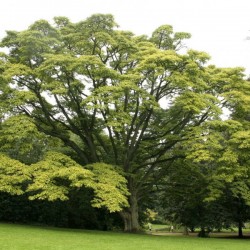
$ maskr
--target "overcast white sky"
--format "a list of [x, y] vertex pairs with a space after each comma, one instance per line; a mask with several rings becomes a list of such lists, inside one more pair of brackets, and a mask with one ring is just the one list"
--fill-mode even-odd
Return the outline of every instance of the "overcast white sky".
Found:
[[212, 58], [211, 63], [221, 67], [230, 67], [241, 66], [246, 68], [246, 74], [250, 75], [250, 40], [244, 39], [248, 36], [250, 37], [250, 0], [2, 0], [0, 4], [1, 8], [0, 23], [0, 39], [4, 36], [6, 30], [21, 30], [25, 29], [36, 20], [43, 19], [51, 21], [54, 16], [65, 16], [74, 22], [83, 20], [95, 13], [109, 13], [114, 15], [116, 21], [122, 29], [133, 31], [136, 35], [145, 34], [150, 35], [152, 31], [161, 25], [165, 24], [169, 24], [173, 26], [175, 31], [181, 31], [190, 32], [192, 36], [191, 40], [187, 43], [188, 47], [209, 53]]

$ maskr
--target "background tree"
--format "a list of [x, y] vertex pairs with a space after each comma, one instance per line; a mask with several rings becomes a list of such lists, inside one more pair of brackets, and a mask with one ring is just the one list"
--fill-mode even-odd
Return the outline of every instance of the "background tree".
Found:
[[233, 224], [237, 224], [239, 237], [243, 237], [242, 229], [243, 225], [249, 218], [249, 177], [249, 171], [248, 142], [249, 124], [247, 120], [237, 119], [236, 113], [240, 105], [245, 102], [245, 98], [237, 100], [237, 104], [231, 116], [235, 118], [234, 120], [216, 121], [207, 123], [201, 130], [198, 136], [188, 142], [189, 146], [189, 153], [188, 158], [192, 159], [198, 163], [206, 164], [210, 172], [210, 178], [208, 187], [209, 191], [207, 201], [217, 201], [224, 206], [223, 207], [228, 220]]
[[218, 199], [208, 201], [207, 198], [210, 196], [209, 187], [212, 177], [212, 173], [208, 165], [193, 163], [192, 161], [181, 159], [177, 161], [170, 167], [168, 176], [158, 185], [158, 194], [156, 197], [156, 211], [160, 208], [160, 213], [167, 221], [184, 227], [184, 234], [188, 234], [189, 230], [194, 231], [199, 229], [199, 236], [204, 237], [208, 236], [211, 231], [218, 230], [231, 227], [236, 222], [233, 218], [232, 207], [236, 204], [230, 203], [231, 196], [224, 194]]

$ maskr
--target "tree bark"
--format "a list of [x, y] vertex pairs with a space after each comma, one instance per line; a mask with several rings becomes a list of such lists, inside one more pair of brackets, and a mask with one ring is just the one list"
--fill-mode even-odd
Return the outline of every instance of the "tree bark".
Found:
[[188, 227], [186, 226], [184, 226], [183, 236], [184, 235], [189, 235]]
[[137, 199], [136, 192], [131, 192], [131, 194], [129, 198], [129, 202], [130, 206], [129, 208], [123, 210], [120, 214], [124, 222], [124, 231], [127, 232], [138, 232], [140, 229], [139, 219], [138, 208], [138, 203]]
[[238, 236], [239, 238], [243, 238], [243, 232], [242, 227], [243, 229], [243, 225], [242, 221], [239, 221], [238, 224]]

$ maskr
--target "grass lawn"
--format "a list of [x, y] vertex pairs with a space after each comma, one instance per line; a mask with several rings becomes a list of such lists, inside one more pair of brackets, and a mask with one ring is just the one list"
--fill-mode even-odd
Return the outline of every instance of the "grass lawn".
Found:
[[3, 250], [71, 250], [150, 250], [242, 250], [249, 249], [249, 240], [245, 239], [241, 240], [237, 239], [228, 239], [202, 238], [178, 236], [157, 236], [153, 235], [131, 234], [108, 232], [62, 229], [46, 227], [26, 226], [0, 223], [0, 249]]

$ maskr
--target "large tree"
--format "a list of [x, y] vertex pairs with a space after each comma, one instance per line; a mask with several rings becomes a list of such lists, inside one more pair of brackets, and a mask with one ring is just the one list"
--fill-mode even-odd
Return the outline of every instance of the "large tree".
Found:
[[136, 36], [130, 32], [118, 30], [112, 15], [92, 15], [82, 22], [72, 23], [65, 17], [56, 17], [54, 26], [43, 20], [37, 21], [23, 32], [7, 31], [7, 36], [2, 40], [1, 47], [8, 47], [8, 55], [1, 55], [1, 112], [20, 113], [30, 117], [39, 130], [48, 135], [59, 138], [64, 144], [73, 149], [76, 154], [75, 160], [82, 165], [103, 162], [122, 168], [128, 181], [129, 197], [129, 208], [125, 208], [121, 213], [125, 224], [125, 231], [139, 230], [138, 215], [138, 203], [142, 204], [155, 183], [167, 173], [169, 165], [178, 157], [178, 143], [188, 138], [191, 128], [198, 126], [208, 119], [217, 119], [220, 112], [222, 88], [236, 81], [243, 81], [239, 70], [225, 72], [214, 67], [206, 67], [209, 56], [205, 53], [192, 50], [179, 52], [183, 45], [183, 40], [191, 37], [188, 33], [174, 32], [172, 26], [164, 25], [155, 30], [150, 37]]

